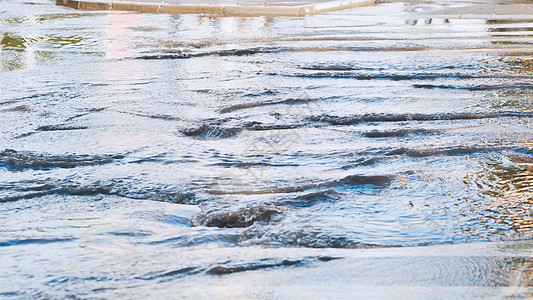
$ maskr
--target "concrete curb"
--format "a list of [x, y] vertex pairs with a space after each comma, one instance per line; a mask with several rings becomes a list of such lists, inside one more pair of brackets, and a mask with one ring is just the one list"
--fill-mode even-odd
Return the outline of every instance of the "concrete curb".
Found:
[[374, 4], [376, 0], [347, 0], [331, 1], [314, 4], [295, 6], [271, 6], [225, 5], [196, 5], [176, 4], [124, 1], [116, 1], [102, 2], [78, 0], [56, 0], [56, 4], [59, 5], [81, 10], [100, 11], [106, 10], [115, 11], [133, 11], [146, 13], [185, 14], [211, 14], [225, 16], [285, 16], [302, 17], [327, 12], [335, 11]]

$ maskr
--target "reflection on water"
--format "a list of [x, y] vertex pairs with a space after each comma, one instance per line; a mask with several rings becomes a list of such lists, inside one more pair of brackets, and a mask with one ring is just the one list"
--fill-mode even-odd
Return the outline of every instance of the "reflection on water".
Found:
[[[190, 15], [175, 16], [114, 12], [81, 12], [43, 2], [39, 5], [4, 1], [0, 10], [0, 133], [0, 247], [5, 255], [0, 278], [13, 284], [1, 285], [0, 296], [19, 298], [116, 297], [127, 295], [168, 298], [179, 286], [185, 296], [264, 298], [267, 293], [293, 299], [295, 284], [309, 283], [304, 288], [323, 298], [356, 294], [368, 286], [392, 286], [406, 298], [431, 298], [436, 289], [452, 298], [531, 297], [532, 167], [532, 50], [529, 32], [533, 20], [466, 18], [430, 15], [433, 10], [464, 5], [464, 1], [395, 2], [306, 18], [224, 18]], [[397, 296], [380, 287], [361, 298]], [[512, 240], [507, 243], [468, 243]]]
[[484, 202], [473, 202], [479, 209], [481, 223], [485, 226], [487, 231], [493, 233], [509, 237], [531, 238], [533, 231], [533, 216], [531, 207], [533, 200], [533, 161], [530, 156], [518, 155], [510, 155], [508, 163], [504, 164], [495, 162], [489, 163], [481, 170], [476, 175], [476, 179], [465, 178], [465, 183], [474, 184], [480, 189], [483, 196]]
[[533, 23], [527, 21], [519, 20], [521, 21], [513, 20], [487, 20], [488, 30], [489, 35], [492, 43], [506, 45], [504, 44], [522, 43], [526, 42], [533, 43]]

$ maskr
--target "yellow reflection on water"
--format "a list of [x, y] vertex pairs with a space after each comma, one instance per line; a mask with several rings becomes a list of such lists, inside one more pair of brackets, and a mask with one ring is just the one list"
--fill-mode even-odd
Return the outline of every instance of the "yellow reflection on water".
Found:
[[[483, 211], [481, 214], [486, 218], [493, 219], [503, 234], [506, 230], [510, 230], [523, 238], [529, 238], [533, 237], [533, 215], [532, 211], [533, 203], [533, 158], [527, 156], [515, 155], [509, 157], [515, 165], [509, 167], [498, 164], [494, 164], [483, 170], [483, 178], [476, 183], [480, 189], [484, 189], [483, 193], [490, 196], [490, 201], [482, 206]], [[491, 228], [487, 225], [488, 229], [499, 231], [498, 228]]]

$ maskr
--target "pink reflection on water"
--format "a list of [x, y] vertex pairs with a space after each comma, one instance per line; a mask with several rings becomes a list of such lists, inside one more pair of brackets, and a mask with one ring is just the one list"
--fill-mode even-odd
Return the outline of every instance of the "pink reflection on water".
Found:
[[107, 38], [106, 53], [106, 58], [115, 59], [119, 59], [132, 56], [133, 52], [131, 48], [131, 45], [127, 42], [135, 39], [133, 38], [139, 34], [131, 27], [143, 25], [140, 19], [141, 14], [131, 13], [116, 13], [112, 12], [107, 15], [107, 21], [105, 29], [105, 33]]

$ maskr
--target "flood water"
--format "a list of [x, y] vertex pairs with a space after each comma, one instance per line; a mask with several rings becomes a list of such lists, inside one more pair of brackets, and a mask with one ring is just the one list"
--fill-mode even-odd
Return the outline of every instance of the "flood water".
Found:
[[[159, 15], [122, 12], [85, 12], [57, 6], [46, 0], [0, 0], [0, 297], [23, 299], [107, 299], [204, 297], [287, 298], [297, 295], [338, 298], [405, 295], [410, 299], [429, 295], [440, 285], [443, 298], [500, 295], [499, 287], [522, 286], [517, 296], [532, 297], [533, 242], [533, 20], [531, 16], [448, 18], [431, 12], [468, 5], [525, 4], [529, 1], [386, 1], [373, 6], [302, 18], [276, 17], [219, 17], [195, 15]], [[350, 278], [365, 286], [374, 286], [371, 294], [352, 289]], [[471, 286], [486, 287], [481, 294], [472, 294]]]

